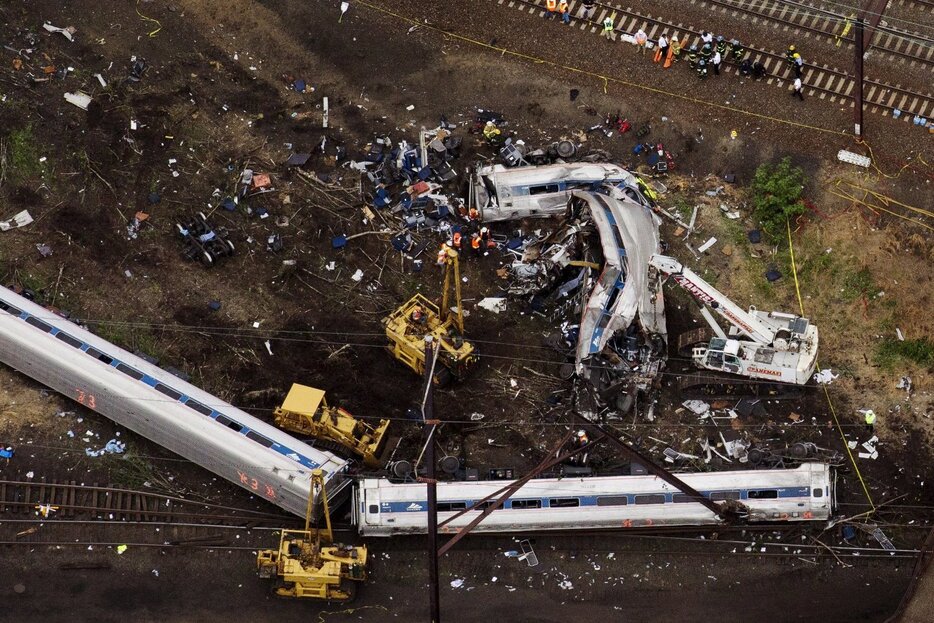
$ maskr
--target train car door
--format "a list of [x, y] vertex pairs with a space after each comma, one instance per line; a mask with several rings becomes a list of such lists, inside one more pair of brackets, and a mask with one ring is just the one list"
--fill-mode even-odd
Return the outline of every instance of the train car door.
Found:
[[363, 511], [364, 523], [368, 525], [380, 525], [380, 511], [379, 492], [378, 488], [372, 488], [364, 485], [361, 489], [363, 496]]

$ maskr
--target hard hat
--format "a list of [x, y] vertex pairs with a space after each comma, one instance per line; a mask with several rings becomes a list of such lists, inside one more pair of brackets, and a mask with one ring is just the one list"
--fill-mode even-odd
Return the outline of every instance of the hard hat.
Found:
[[793, 56], [794, 59], [799, 59], [801, 58], [799, 53], [794, 53]]
[[487, 127], [488, 126], [492, 126], [495, 125], [493, 121], [491, 120], [490, 120], [486, 122]]
[[674, 41], [678, 41], [678, 39], [677, 35], [673, 35], [671, 40]]
[[488, 228], [485, 226], [483, 227], [481, 227], [480, 231], [481, 233], [485, 233], [488, 232]]
[[579, 430], [577, 433], [578, 438], [582, 437], [586, 437], [586, 432], [583, 430]]
[[796, 49], [794, 45], [790, 45], [788, 49], [790, 50], [788, 51], [795, 51], [795, 49]]
[[724, 37], [722, 36], [717, 36], [717, 38], [716, 38], [718, 42], [722, 42], [724, 41]]

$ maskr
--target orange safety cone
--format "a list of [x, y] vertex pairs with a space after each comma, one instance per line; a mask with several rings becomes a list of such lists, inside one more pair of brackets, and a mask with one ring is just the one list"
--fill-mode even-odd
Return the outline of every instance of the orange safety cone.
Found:
[[661, 60], [662, 56], [661, 48], [657, 48], [656, 51], [654, 58], [654, 62], [657, 63]]
[[670, 44], [664, 63], [663, 68], [667, 69], [672, 65], [674, 57], [674, 46]]

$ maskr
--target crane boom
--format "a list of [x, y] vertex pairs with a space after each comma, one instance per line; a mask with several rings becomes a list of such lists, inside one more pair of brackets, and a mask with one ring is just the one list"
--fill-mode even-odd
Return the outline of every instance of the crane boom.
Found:
[[751, 340], [762, 345], [772, 345], [777, 331], [751, 313], [744, 310], [690, 269], [672, 257], [656, 254], [650, 260], [649, 264], [664, 274], [671, 276], [677, 284], [687, 291], [702, 304], [710, 307], [740, 332]]

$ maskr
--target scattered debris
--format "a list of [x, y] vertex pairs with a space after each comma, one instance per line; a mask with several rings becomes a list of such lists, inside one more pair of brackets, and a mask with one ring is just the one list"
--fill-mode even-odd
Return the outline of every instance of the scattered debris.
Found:
[[88, 94], [79, 91], [74, 93], [66, 92], [64, 95], [64, 99], [70, 103], [86, 111], [87, 111], [92, 99]]
[[0, 221], [0, 231], [7, 231], [14, 228], [23, 227], [32, 223], [33, 219], [28, 211], [29, 210], [22, 210], [10, 219], [4, 221]]
[[506, 309], [506, 301], [505, 297], [489, 297], [481, 299], [477, 304], [478, 307], [489, 311], [498, 314]]
[[814, 379], [818, 384], [827, 385], [831, 384], [835, 380], [839, 377], [839, 374], [833, 374], [831, 369], [823, 369], [814, 374]]
[[52, 33], [61, 33], [64, 37], [70, 41], [74, 41], [73, 35], [78, 31], [74, 26], [69, 26], [65, 28], [61, 28], [54, 26], [47, 22], [42, 25], [45, 31]]
[[127, 445], [123, 442], [111, 438], [103, 448], [96, 450], [92, 450], [86, 447], [85, 452], [88, 457], [98, 457], [107, 454], [123, 454]]

